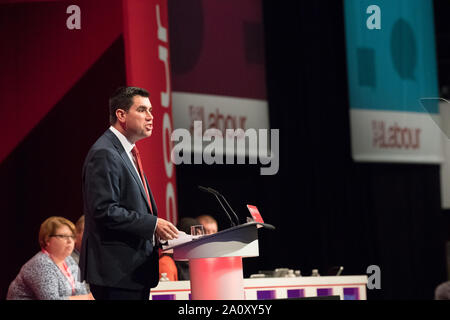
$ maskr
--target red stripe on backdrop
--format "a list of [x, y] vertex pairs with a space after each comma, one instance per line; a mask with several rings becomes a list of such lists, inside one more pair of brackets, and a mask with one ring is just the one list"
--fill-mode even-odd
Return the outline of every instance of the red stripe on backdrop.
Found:
[[[13, 150], [45, 116], [122, 33], [122, 4], [120, 0], [83, 0], [70, 2], [40, 2], [5, 4], [0, 6], [0, 62], [0, 103], [2, 114], [2, 124], [0, 128], [0, 134], [3, 138], [0, 150], [0, 163], [4, 160]], [[80, 7], [81, 29], [68, 30], [66, 22], [71, 14], [66, 13], [67, 7], [75, 3]], [[61, 121], [78, 121], [84, 109], [78, 108]]]
[[169, 220], [176, 224], [177, 220], [175, 168], [170, 159], [170, 152], [171, 148], [170, 137], [173, 128], [169, 56], [167, 0], [151, 0], [147, 1], [133, 0], [123, 0], [125, 57], [127, 74], [127, 85], [145, 88], [150, 92], [150, 100], [153, 108], [154, 126], [152, 137], [139, 141], [138, 144], [144, 169], [157, 204], [159, 217]]

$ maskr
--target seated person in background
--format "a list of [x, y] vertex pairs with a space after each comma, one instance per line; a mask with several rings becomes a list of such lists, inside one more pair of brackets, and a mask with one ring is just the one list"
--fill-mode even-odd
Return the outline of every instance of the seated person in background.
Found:
[[9, 300], [93, 300], [93, 296], [87, 293], [85, 285], [79, 282], [79, 267], [70, 255], [74, 249], [75, 229], [73, 223], [66, 219], [61, 217], [50, 217], [43, 222], [40, 228], [39, 237], [39, 243], [42, 250], [23, 265], [19, 273], [9, 286], [7, 298]]
[[[169, 253], [161, 253], [159, 261], [159, 276], [161, 280], [162, 273], [166, 273], [167, 278], [171, 281], [186, 280], [190, 280], [189, 271], [189, 265], [188, 261], [173, 261], [173, 254]], [[178, 230], [190, 235], [190, 227], [199, 224], [197, 220], [193, 218], [182, 218], [176, 226]]]
[[75, 261], [78, 265], [79, 262], [80, 254], [84, 229], [84, 226], [85, 218], [83, 214], [78, 220], [75, 225], [75, 240], [74, 249], [71, 255], [71, 256]]
[[213, 234], [218, 232], [218, 226], [217, 222], [212, 216], [208, 215], [201, 215], [196, 218], [200, 223], [201, 224], [203, 225], [204, 229], [206, 235]]
[[171, 253], [162, 253], [160, 250], [159, 265], [159, 280], [160, 278], [161, 280], [163, 272], [165, 274], [169, 281], [178, 281], [178, 274], [177, 267], [174, 260], [173, 259], [173, 254]]
[[[82, 241], [84, 230], [85, 221], [85, 217], [83, 214], [77, 221], [75, 225], [75, 242], [73, 251], [71, 255], [71, 256], [77, 264], [79, 264], [81, 245], [82, 247]], [[88, 284], [83, 281], [86, 287], [88, 293], [90, 293], [90, 288]]]

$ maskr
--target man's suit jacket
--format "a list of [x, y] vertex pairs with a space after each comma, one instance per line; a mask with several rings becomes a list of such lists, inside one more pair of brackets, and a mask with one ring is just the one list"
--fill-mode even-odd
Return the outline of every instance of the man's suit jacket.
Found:
[[158, 284], [159, 271], [158, 266], [158, 250], [152, 246], [152, 240], [157, 221], [157, 209], [147, 181], [153, 213], [151, 214], [144, 188], [140, 182], [139, 177], [120, 141], [109, 128], [95, 143], [91, 148], [85, 160], [82, 176], [85, 223], [80, 261], [81, 276], [87, 283], [104, 286], [137, 290], [154, 287]]

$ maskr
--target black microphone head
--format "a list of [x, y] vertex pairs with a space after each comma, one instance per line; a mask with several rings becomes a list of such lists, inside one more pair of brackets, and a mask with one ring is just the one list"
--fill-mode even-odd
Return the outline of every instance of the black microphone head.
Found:
[[213, 193], [216, 194], [220, 195], [221, 196], [222, 196], [218, 191], [210, 187], [208, 187], [208, 190]]
[[199, 185], [198, 188], [203, 191], [206, 192], [210, 193], [208, 192], [210, 192], [208, 188], [204, 187]]

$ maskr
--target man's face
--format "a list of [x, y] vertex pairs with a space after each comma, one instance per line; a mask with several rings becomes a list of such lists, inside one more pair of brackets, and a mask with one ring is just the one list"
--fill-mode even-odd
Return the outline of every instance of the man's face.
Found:
[[125, 112], [123, 119], [125, 120], [121, 124], [125, 132], [128, 139], [133, 143], [141, 139], [151, 136], [153, 127], [153, 123], [152, 106], [150, 102], [149, 98], [143, 97], [138, 95], [133, 97], [133, 104], [127, 112]]

